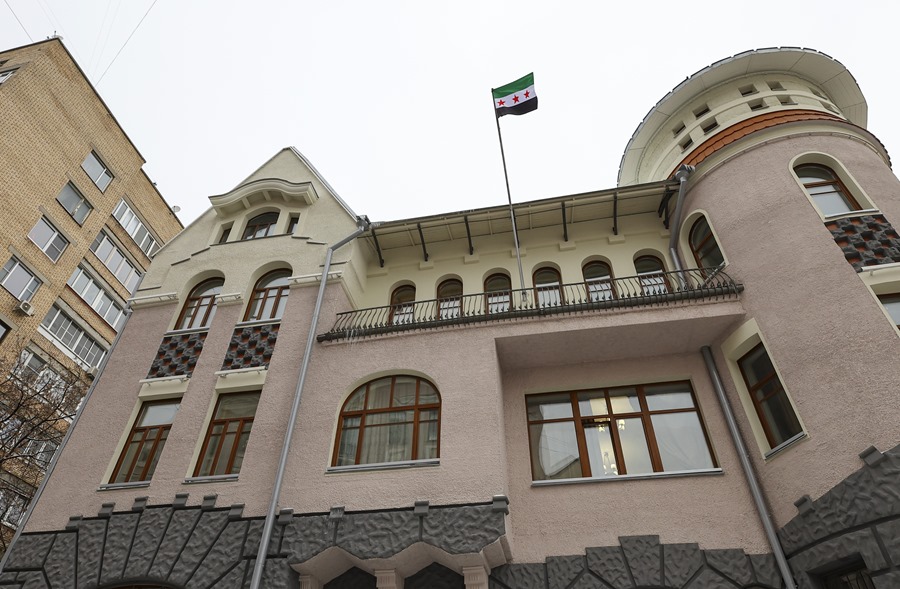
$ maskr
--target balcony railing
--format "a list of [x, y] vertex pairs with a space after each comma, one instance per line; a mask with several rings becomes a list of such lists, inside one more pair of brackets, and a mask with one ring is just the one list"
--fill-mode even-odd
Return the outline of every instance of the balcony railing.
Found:
[[622, 278], [604, 278], [569, 284], [547, 284], [532, 288], [497, 291], [363, 309], [339, 313], [332, 329], [317, 336], [318, 342], [464, 324], [644, 306], [674, 304], [689, 300], [735, 298], [743, 289], [743, 285], [736, 282], [718, 267], [665, 272], [657, 272]]

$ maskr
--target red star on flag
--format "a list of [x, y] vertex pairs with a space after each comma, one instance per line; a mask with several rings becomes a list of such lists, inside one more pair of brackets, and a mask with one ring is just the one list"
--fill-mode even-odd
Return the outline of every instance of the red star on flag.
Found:
[[502, 107], [503, 106], [505, 105], [505, 101], [501, 100], [498, 102], [498, 106]]
[[530, 92], [526, 90], [526, 93], [525, 91], [524, 95], [527, 100], [528, 96], [529, 98]]
[[513, 100], [514, 103], [518, 103], [519, 102], [519, 98], [518, 95], [514, 95]]

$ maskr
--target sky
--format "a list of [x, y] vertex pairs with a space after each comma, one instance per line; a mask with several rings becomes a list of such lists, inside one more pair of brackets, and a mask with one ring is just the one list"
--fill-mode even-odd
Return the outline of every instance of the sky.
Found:
[[900, 93], [898, 29], [900, 5], [892, 2], [739, 3], [699, 0], [690, 3], [569, 1], [458, 2], [230, 0], [4, 0], [0, 8], [0, 48], [11, 48], [59, 34], [146, 160], [145, 170], [186, 225], [209, 207], [208, 197], [229, 191], [284, 146], [296, 146], [355, 212], [382, 221], [504, 204], [507, 198], [490, 90], [533, 71], [540, 107], [529, 115], [500, 118], [513, 203], [615, 187], [621, 155], [634, 130], [653, 105], [684, 78], [715, 61], [749, 49], [778, 46], [809, 47], [837, 58], [854, 74], [869, 104], [868, 127], [895, 157], [900, 151], [900, 120], [892, 104]]

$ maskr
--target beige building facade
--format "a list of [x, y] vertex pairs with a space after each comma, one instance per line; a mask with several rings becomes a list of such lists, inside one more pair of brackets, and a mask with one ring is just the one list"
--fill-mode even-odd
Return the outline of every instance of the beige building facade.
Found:
[[210, 197], [211, 209], [160, 250], [131, 302], [133, 313], [0, 577], [0, 583], [42, 582], [45, 587], [522, 589], [643, 588], [891, 588], [900, 583], [900, 451], [896, 423], [900, 238], [890, 222], [900, 218], [899, 184], [884, 147], [865, 127], [866, 102], [848, 70], [832, 58], [812, 50], [776, 49], [743, 53], [698, 71], [656, 104], [627, 144], [617, 187], [514, 205], [519, 251], [507, 206], [378, 223], [356, 215], [296, 149], [285, 148], [227, 194]]
[[[58, 37], [0, 52], [0, 115], [4, 129], [0, 137], [0, 199], [5, 214], [0, 230], [0, 356], [13, 363], [20, 354], [20, 368], [41, 374], [45, 381], [54, 375], [69, 374], [89, 381], [97, 372], [126, 320], [126, 306], [159, 247], [179, 232], [183, 227], [142, 169], [144, 160]], [[3, 473], [0, 518], [5, 526], [16, 526], [61, 436], [38, 434], [26, 447], [4, 448], [4, 454], [26, 454], [28, 468]], [[65, 430], [65, 423], [48, 419], [56, 430]], [[30, 445], [41, 444], [41, 451], [35, 453]]]

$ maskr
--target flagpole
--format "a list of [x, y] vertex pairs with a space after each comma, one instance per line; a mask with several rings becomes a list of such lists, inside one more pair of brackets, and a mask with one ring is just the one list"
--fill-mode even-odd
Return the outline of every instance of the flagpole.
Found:
[[497, 128], [502, 160], [507, 193], [514, 240], [520, 280], [520, 287], [522, 295], [524, 301], [526, 297], [525, 290], [524, 279], [516, 221], [512, 203], [506, 163], [501, 131], [499, 123], [499, 115], [497, 115], [495, 109], [495, 117]]

